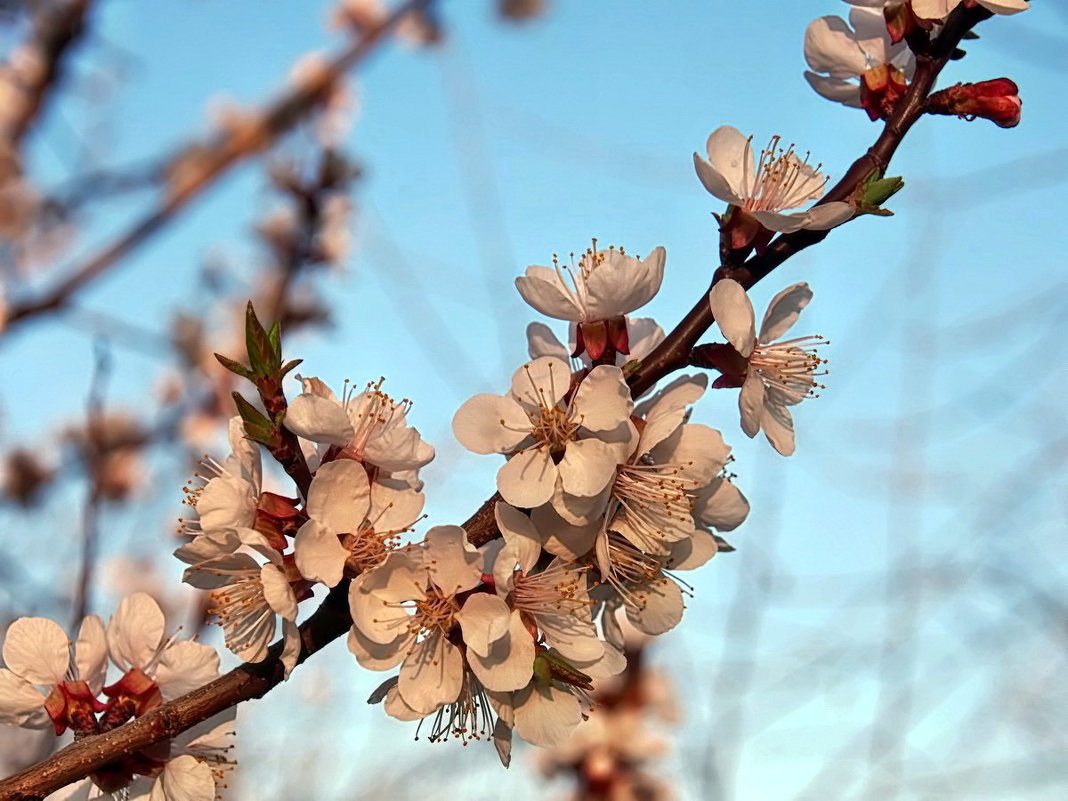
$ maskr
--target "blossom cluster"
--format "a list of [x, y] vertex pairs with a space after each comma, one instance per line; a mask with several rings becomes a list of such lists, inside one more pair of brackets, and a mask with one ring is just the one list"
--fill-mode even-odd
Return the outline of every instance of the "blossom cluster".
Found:
[[[69, 729], [78, 737], [110, 731], [219, 677], [219, 657], [213, 647], [165, 635], [165, 616], [156, 602], [146, 593], [135, 593], [122, 601], [106, 627], [97, 615], [86, 616], [73, 643], [57, 622], [41, 617], [19, 618], [7, 629], [2, 652], [4, 668], [0, 668], [0, 723], [34, 729], [52, 727], [57, 737]], [[105, 794], [156, 801], [214, 801], [234, 763], [229, 755], [233, 747], [235, 709], [230, 709], [166, 742], [111, 762], [88, 778], [49, 797], [53, 799], [84, 799]], [[117, 680], [107, 683], [109, 660], [122, 674]]]

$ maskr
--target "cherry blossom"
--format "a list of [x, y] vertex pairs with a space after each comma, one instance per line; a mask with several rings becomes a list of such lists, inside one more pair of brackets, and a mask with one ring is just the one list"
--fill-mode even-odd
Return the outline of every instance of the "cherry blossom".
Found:
[[769, 305], [758, 336], [755, 328], [753, 307], [744, 289], [735, 281], [729, 279], [716, 282], [709, 296], [712, 312], [721, 331], [741, 359], [737, 368], [723, 367], [724, 375], [715, 386], [741, 386], [739, 401], [742, 429], [751, 438], [762, 429], [771, 445], [782, 455], [792, 455], [795, 445], [792, 416], [788, 408], [815, 394], [818, 385], [813, 378], [822, 374], [819, 367], [826, 362], [818, 356], [815, 349], [826, 342], [819, 336], [810, 336], [775, 342], [796, 322], [801, 310], [811, 301], [812, 293], [805, 283], [794, 284], [777, 294]]
[[625, 457], [627, 422], [633, 404], [620, 368], [604, 365], [593, 368], [571, 395], [571, 371], [565, 362], [546, 356], [523, 365], [513, 375], [511, 392], [504, 396], [481, 394], [469, 399], [457, 412], [453, 420], [453, 431], [460, 443], [477, 454], [502, 453], [510, 458], [497, 474], [497, 484], [503, 498], [515, 506], [532, 509], [551, 500], [559, 482], [563, 494], [587, 497], [598, 494], [613, 479], [616, 467]]
[[838, 201], [818, 205], [807, 211], [786, 214], [782, 212], [821, 198], [827, 178], [804, 159], [799, 158], [792, 145], [784, 150], [780, 145], [780, 137], [774, 136], [756, 161], [752, 146], [752, 137], [747, 137], [731, 126], [722, 126], [714, 131], [707, 140], [707, 160], [695, 153], [694, 162], [698, 176], [708, 192], [749, 215], [765, 228], [774, 232], [790, 232], [805, 228], [820, 230], [828, 229], [847, 221], [854, 212], [849, 204]]
[[[911, 7], [916, 16], [923, 19], [943, 21], [963, 0], [911, 0]], [[1030, 3], [1026, 0], [974, 0], [979, 5], [996, 14], [1005, 15], [1018, 13], [1030, 9]]]
[[904, 42], [892, 43], [882, 12], [856, 6], [851, 10], [848, 22], [836, 16], [824, 16], [813, 21], [806, 30], [804, 45], [805, 58], [811, 70], [805, 72], [805, 78], [816, 92], [831, 100], [852, 107], [864, 108], [873, 120], [889, 116], [899, 98], [904, 94], [907, 79], [911, 78], [916, 60]]
[[395, 401], [381, 390], [382, 381], [368, 385], [364, 392], [352, 395], [347, 386], [340, 402], [324, 383], [316, 378], [303, 378], [303, 392], [290, 403], [285, 419], [285, 426], [299, 436], [326, 447], [335, 449], [339, 455], [372, 465], [387, 475], [393, 475], [422, 468], [434, 458], [434, 449], [422, 440], [417, 430], [407, 425], [406, 416], [412, 404], [407, 400]]
[[94, 614], [83, 619], [77, 641], [71, 644], [62, 628], [52, 620], [38, 617], [20, 618], [11, 623], [5, 636], [2, 654], [5, 667], [0, 670], [0, 723], [30, 728], [45, 728], [51, 723], [57, 735], [70, 728], [83, 733], [95, 733], [97, 729], [95, 715], [106, 708], [95, 698], [103, 687], [107, 665], [107, 645], [103, 622]]
[[[547, 325], [539, 322], [532, 322], [527, 327], [528, 352], [531, 358], [552, 357], [567, 362], [573, 353], [579, 353], [578, 363], [586, 367], [592, 367], [593, 363], [588, 351], [577, 349], [577, 324], [573, 323], [569, 326], [569, 335], [570, 347], [564, 345]], [[629, 353], [616, 352], [615, 365], [621, 367], [628, 361], [642, 361], [664, 338], [664, 330], [651, 318], [635, 318], [627, 317], [625, 321]]]

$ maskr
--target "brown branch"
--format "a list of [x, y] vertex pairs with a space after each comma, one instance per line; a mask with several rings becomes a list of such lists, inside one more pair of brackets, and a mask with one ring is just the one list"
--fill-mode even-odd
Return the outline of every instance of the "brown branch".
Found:
[[[925, 104], [937, 78], [966, 33], [978, 23], [991, 17], [992, 13], [981, 7], [967, 8], [962, 4], [951, 13], [940, 35], [933, 42], [928, 54], [917, 56], [917, 65], [913, 81], [873, 146], [852, 164], [843, 177], [816, 205], [849, 199], [873, 170], [884, 171], [908, 131], [925, 112]], [[670, 373], [688, 366], [690, 352], [714, 321], [705, 289], [691, 310], [668, 336], [645, 359], [628, 381], [635, 397]], [[794, 233], [781, 235], [772, 242], [763, 254], [753, 256], [738, 268], [721, 264], [714, 274], [712, 285], [724, 278], [732, 278], [749, 289], [798, 252], [823, 240], [831, 232], [802, 229]]]
[[249, 124], [225, 134], [208, 143], [184, 149], [165, 170], [171, 177], [170, 190], [155, 209], [148, 213], [117, 238], [79, 266], [72, 269], [69, 275], [39, 298], [10, 305], [6, 331], [38, 315], [63, 308], [79, 290], [108, 271], [174, 218], [191, 201], [237, 164], [261, 151], [308, 116], [330, 92], [342, 75], [365, 59], [408, 13], [427, 7], [433, 0], [408, 0], [376, 27], [368, 29], [361, 38], [273, 103]]

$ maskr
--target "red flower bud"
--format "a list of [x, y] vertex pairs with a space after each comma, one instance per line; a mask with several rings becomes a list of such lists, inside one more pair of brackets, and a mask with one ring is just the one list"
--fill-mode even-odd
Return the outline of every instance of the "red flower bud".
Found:
[[954, 115], [971, 121], [977, 117], [989, 119], [1000, 127], [1009, 128], [1014, 127], [1020, 123], [1022, 102], [1018, 95], [1018, 86], [1009, 78], [1000, 78], [976, 83], [960, 83], [932, 94], [928, 100], [928, 113]]

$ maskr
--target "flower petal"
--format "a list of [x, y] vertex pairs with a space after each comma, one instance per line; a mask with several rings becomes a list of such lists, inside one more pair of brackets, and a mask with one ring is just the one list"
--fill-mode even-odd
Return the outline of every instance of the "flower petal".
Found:
[[710, 291], [709, 298], [712, 313], [722, 334], [743, 357], [748, 358], [751, 354], [756, 343], [755, 316], [752, 305], [745, 291], [738, 282], [731, 279], [717, 281]]
[[343, 446], [351, 442], [356, 435], [344, 407], [337, 402], [314, 394], [302, 393], [290, 402], [284, 421], [285, 427], [299, 436], [314, 442]]
[[748, 516], [750, 509], [749, 503], [742, 493], [731, 482], [724, 479], [717, 479], [700, 493], [695, 504], [694, 515], [701, 523], [711, 526], [720, 531], [731, 531], [738, 527]]
[[398, 690], [406, 704], [414, 711], [427, 713], [456, 700], [462, 688], [463, 672], [463, 660], [459, 649], [446, 639], [444, 635], [436, 631], [427, 638], [413, 646], [402, 664], [398, 676]]
[[522, 620], [520, 613], [516, 611], [511, 613], [507, 619], [508, 627], [506, 635], [496, 640], [485, 655], [469, 651], [468, 658], [472, 670], [486, 689], [493, 691], [507, 691], [516, 690], [526, 686], [531, 679], [535, 654], [534, 640]]
[[748, 197], [754, 182], [754, 165], [750, 139], [732, 126], [721, 126], [711, 133], [706, 142], [706, 149], [709, 164], [727, 185], [729, 192], [725, 195], [718, 194], [707, 184], [705, 176], [701, 176], [702, 182], [710, 192], [726, 202], [739, 206], [743, 198]]
[[0, 724], [20, 726], [28, 728], [45, 728], [52, 723], [44, 707], [45, 697], [31, 683], [21, 678], [10, 670], [0, 668]]
[[499, 470], [497, 476], [497, 485], [502, 497], [508, 502], [520, 508], [532, 508], [543, 505], [551, 499], [559, 473], [547, 450], [543, 448], [530, 448], [511, 457]]
[[162, 640], [165, 626], [164, 614], [155, 600], [145, 593], [134, 593], [120, 603], [107, 628], [107, 645], [113, 661], [124, 672], [134, 667], [144, 669], [155, 654]]
[[349, 632], [347, 642], [349, 651], [354, 654], [359, 664], [366, 669], [379, 671], [392, 669], [404, 659], [407, 649], [407, 638], [402, 638], [386, 644], [377, 643], [369, 639], [361, 633], [359, 629], [352, 627]]
[[192, 641], [181, 641], [175, 643], [165, 650], [161, 656], [154, 677], [159, 686], [164, 701], [168, 701], [186, 694], [218, 678], [220, 661], [218, 653], [212, 647]]
[[260, 574], [264, 597], [271, 609], [286, 620], [293, 621], [297, 614], [297, 602], [292, 588], [282, 569], [275, 565], [269, 563], [262, 566]]
[[566, 493], [583, 497], [597, 496], [614, 478], [618, 464], [616, 451], [612, 446], [597, 439], [591, 438], [582, 440], [569, 442], [566, 447], [565, 454], [558, 467], [562, 488]]
[[321, 582], [328, 587], [335, 587], [343, 577], [345, 564], [350, 552], [340, 543], [337, 534], [312, 518], [306, 522], [297, 532], [294, 544], [294, 555], [297, 568], [304, 579]]
[[808, 219], [803, 227], [810, 230], [828, 230], [846, 222], [854, 216], [856, 212], [855, 208], [849, 203], [841, 201], [832, 201], [814, 206], [807, 213]]
[[515, 278], [516, 288], [527, 303], [546, 316], [561, 320], [578, 321], [582, 319], [582, 310], [576, 301], [574, 292], [564, 281], [559, 272], [546, 266], [532, 265], [527, 267], [525, 275]]
[[149, 801], [214, 801], [216, 789], [212, 771], [208, 765], [188, 755], [181, 755], [168, 761], [163, 771], [154, 783]]
[[806, 29], [804, 40], [804, 55], [809, 66], [815, 71], [839, 79], [845, 79], [862, 75], [869, 67], [865, 54], [858, 45], [856, 36], [846, 21], [836, 16], [823, 16], [812, 21]]
[[466, 448], [478, 454], [505, 453], [512, 451], [530, 433], [531, 421], [523, 409], [513, 398], [492, 394], [479, 394], [469, 399], [457, 410], [452, 422], [452, 428], [455, 438]]
[[446, 596], [470, 589], [480, 583], [483, 566], [483, 555], [468, 542], [465, 530], [461, 526], [445, 525], [432, 527], [425, 536], [423, 547], [424, 560], [432, 580]]
[[751, 370], [747, 375], [739, 394], [739, 406], [742, 430], [752, 439], [760, 429], [762, 420], [764, 416], [764, 401], [766, 390], [763, 382], [758, 374]]
[[337, 533], [356, 532], [364, 521], [370, 506], [370, 486], [365, 468], [358, 462], [348, 459], [339, 459], [319, 467], [310, 485], [306, 509], [310, 517]]
[[528, 407], [553, 409], [566, 394], [570, 388], [571, 370], [566, 362], [550, 357], [541, 357], [523, 365], [514, 372], [511, 383], [511, 396]]
[[759, 337], [760, 343], [770, 343], [782, 337], [797, 320], [801, 310], [805, 308], [812, 299], [813, 294], [807, 283], [797, 283], [781, 291], [773, 298], [768, 307], [763, 319]]
[[795, 449], [795, 441], [792, 415], [786, 406], [765, 402], [764, 411], [761, 421], [761, 425], [769, 442], [782, 456], [791, 456]]
[[[495, 505], [495, 521], [507, 544], [514, 547], [514, 553], [520, 569], [526, 574], [534, 567], [541, 553], [543, 538], [532, 520], [513, 506], [502, 501]], [[513, 569], [509, 565], [508, 570]]]
[[64, 680], [69, 663], [69, 640], [61, 627], [51, 619], [36, 617], [17, 618], [8, 628], [2, 651], [4, 663], [14, 674], [36, 685], [54, 687]]
[[683, 598], [679, 585], [667, 577], [642, 585], [640, 593], [643, 602], [641, 606], [627, 605], [626, 609], [628, 618], [633, 625], [646, 634], [654, 635], [661, 634], [673, 628], [681, 621], [684, 608]]
[[545, 686], [535, 682], [526, 690], [521, 693], [522, 701], [516, 704], [514, 729], [519, 735], [532, 744], [545, 747], [552, 747], [562, 744], [581, 721], [582, 715], [578, 699], [571, 693], [551, 685]]
[[552, 357], [566, 362], [570, 355], [569, 349], [563, 345], [548, 326], [539, 322], [528, 323], [526, 331], [528, 346], [528, 352], [531, 359], [535, 359], [543, 357]]
[[[456, 613], [455, 618], [460, 625], [464, 643], [468, 646], [469, 652], [483, 656], [489, 655], [492, 644], [508, 635], [511, 615], [508, 605], [495, 594], [479, 592], [468, 597], [460, 611]], [[490, 687], [491, 689], [509, 690], [517, 687]]]
[[571, 417], [581, 424], [586, 430], [594, 432], [613, 431], [622, 425], [629, 417], [633, 407], [633, 402], [627, 385], [620, 368], [608, 365], [598, 365], [583, 380], [576, 391], [572, 404]]
[[805, 71], [804, 76], [814, 91], [823, 97], [832, 101], [840, 103], [849, 107], [861, 108], [861, 95], [859, 83], [822, 76], [810, 71]]
[[107, 639], [103, 622], [98, 615], [88, 615], [82, 622], [74, 650], [78, 678], [87, 682], [94, 695], [99, 693], [104, 684], [108, 661], [108, 650]]

